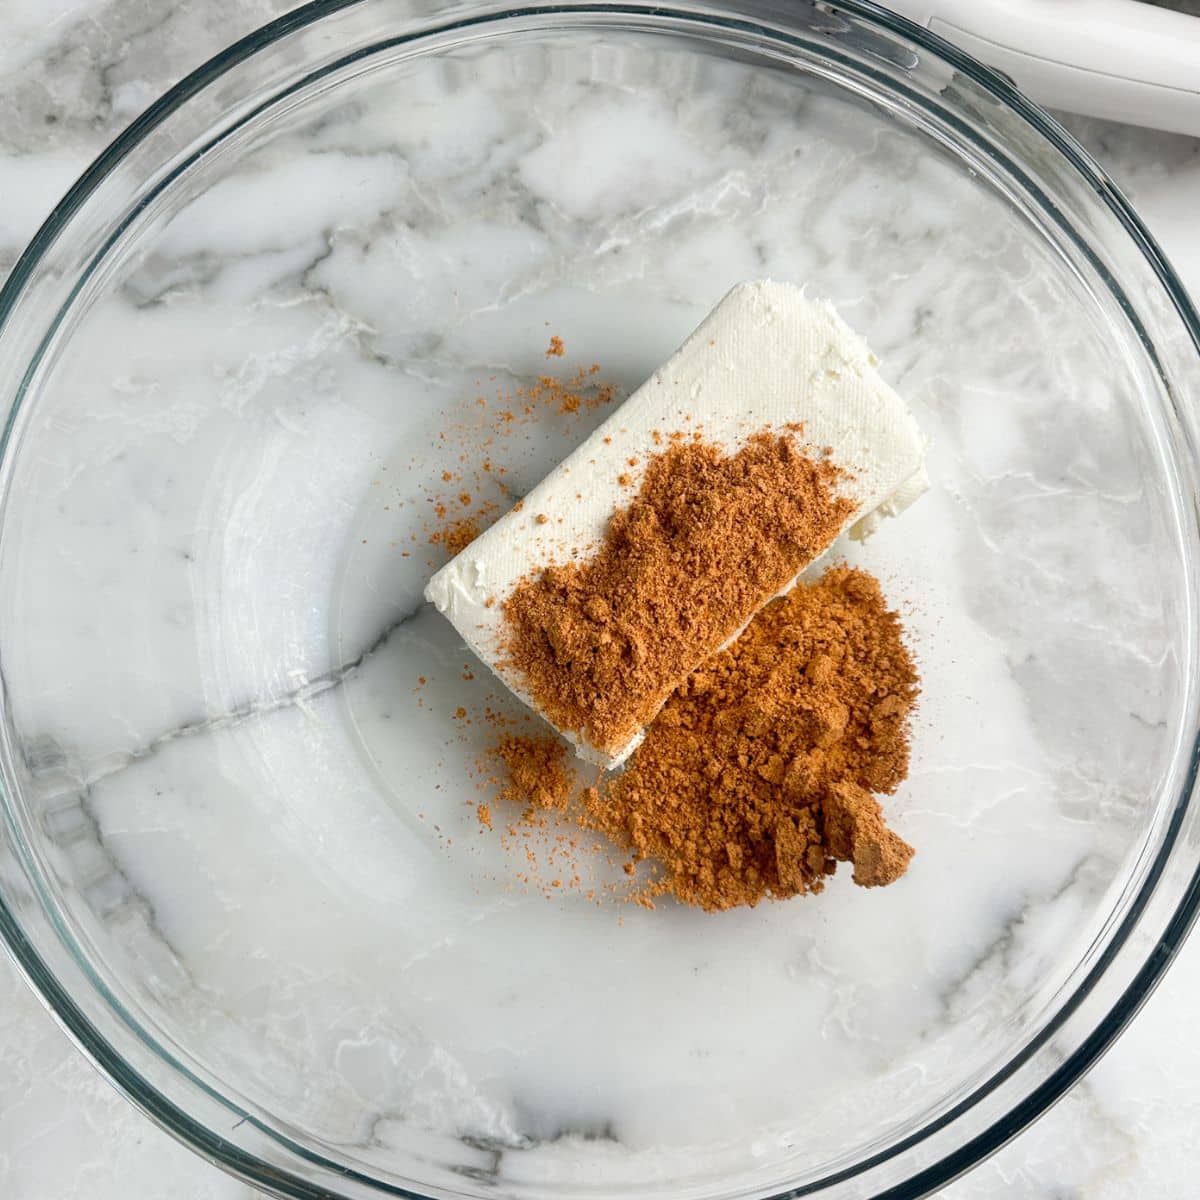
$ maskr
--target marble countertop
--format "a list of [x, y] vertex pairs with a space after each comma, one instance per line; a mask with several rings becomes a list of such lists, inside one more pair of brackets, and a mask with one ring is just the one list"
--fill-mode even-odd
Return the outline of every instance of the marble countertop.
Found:
[[[236, 37], [293, 6], [288, 0], [213, 0], [194, 6], [171, 0], [0, 0], [0, 279], [60, 194], [114, 134], [179, 77]], [[1200, 985], [1200, 941], [1193, 940], [1119, 1044], [1060, 1105], [1000, 1153], [943, 1192], [953, 1200], [983, 1200], [991, 1197], [1090, 1200], [1136, 1196], [1181, 1196], [1193, 1193], [1193, 1131], [1200, 1116], [1200, 1044], [1190, 1033], [1193, 998]], [[81, 1057], [5, 960], [0, 961], [0, 1195], [19, 1200], [47, 1200], [174, 1197], [246, 1199], [253, 1192], [180, 1147], [127, 1104]], [[1131, 197], [1192, 291], [1200, 296], [1200, 237], [1194, 222], [1200, 199], [1200, 141], [1068, 117], [1072, 129]]]

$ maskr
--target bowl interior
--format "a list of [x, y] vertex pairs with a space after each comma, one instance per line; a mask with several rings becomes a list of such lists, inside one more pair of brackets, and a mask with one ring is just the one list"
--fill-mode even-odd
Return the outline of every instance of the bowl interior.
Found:
[[[9, 448], [0, 554], [0, 612], [12, 815], [63, 935], [138, 1034], [240, 1119], [366, 1178], [428, 1194], [754, 1195], [820, 1181], [899, 1144], [1020, 1055], [1058, 1010], [1138, 887], [1171, 805], [1192, 624], [1175, 471], [1156, 364], [1097, 270], [1079, 266], [1064, 232], [953, 139], [932, 135], [889, 90], [798, 46], [788, 56], [755, 36], [566, 17], [537, 27], [515, 20], [415, 45], [385, 42], [245, 117], [124, 220], [95, 228], [88, 273], [41, 344]], [[822, 897], [720, 915], [620, 905], [605, 889], [621, 872], [544, 834], [525, 851], [478, 826], [479, 759], [496, 732], [484, 712], [520, 713], [420, 595], [450, 521], [499, 513], [606, 415], [603, 407], [502, 414], [538, 375], [601, 366], [597, 378], [632, 391], [734, 282], [762, 276], [804, 283], [865, 335], [930, 437], [931, 494], [868, 542], [836, 553], [875, 572], [905, 614], [924, 678], [911, 777], [887, 808], [919, 854], [899, 885], [869, 893], [839, 876]], [[550, 335], [563, 337], [565, 358], [544, 357]]]

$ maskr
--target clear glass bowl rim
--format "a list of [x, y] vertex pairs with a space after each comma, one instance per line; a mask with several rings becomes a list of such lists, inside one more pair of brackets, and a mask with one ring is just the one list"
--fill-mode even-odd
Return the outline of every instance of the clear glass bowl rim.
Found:
[[[214, 1133], [141, 1075], [78, 1005], [23, 930], [14, 909], [0, 891], [0, 936], [12, 961], [75, 1045], [126, 1098], [182, 1144], [254, 1187], [296, 1200], [333, 1200], [333, 1180], [339, 1176], [407, 1200], [426, 1200], [425, 1196], [338, 1167], [291, 1140], [275, 1137], [311, 1168], [334, 1168], [321, 1182], [290, 1173]], [[1200, 866], [1198, 862], [1152, 952], [1111, 1007], [1083, 1042], [1016, 1106], [953, 1151], [875, 1196], [877, 1200], [915, 1200], [933, 1193], [998, 1150], [1054, 1105], [1107, 1051], [1155, 988], [1186, 938], [1200, 908]], [[1022, 94], [1010, 80], [927, 29], [869, 0], [829, 0], [827, 7], [902, 37], [969, 78], [1049, 143], [1112, 214], [1149, 264], [1200, 356], [1200, 316], [1156, 242], [1109, 176], [1056, 120]], [[228, 46], [178, 82], [116, 137], [63, 196], [22, 253], [0, 290], [0, 332], [12, 320], [25, 290], [45, 255], [82, 205], [137, 146], [190, 99], [234, 67], [286, 37], [339, 12], [366, 4], [372, 0], [311, 0]], [[1163, 873], [1200, 779], [1200, 730], [1194, 730], [1187, 767], [1162, 846], [1121, 926], [1082, 984], [1037, 1039], [979, 1089], [938, 1118], [884, 1152], [806, 1186], [777, 1193], [771, 1200], [790, 1200], [845, 1181], [909, 1147], [949, 1123], [1016, 1072], [1090, 992], [1121, 948]], [[645, 0], [608, 3], [537, 0], [500, 11], [480, 0], [477, 7], [443, 20], [424, 18], [418, 28], [392, 41], [411, 41], [479, 23], [519, 16], [566, 14], [683, 16], [698, 24], [752, 29], [763, 20], [774, 35], [787, 23], [786, 8], [769, 0], [723, 0], [658, 4]], [[0, 460], [5, 456], [21, 403], [21, 388], [0, 429]], [[8, 803], [5, 780], [0, 779], [0, 799]]]

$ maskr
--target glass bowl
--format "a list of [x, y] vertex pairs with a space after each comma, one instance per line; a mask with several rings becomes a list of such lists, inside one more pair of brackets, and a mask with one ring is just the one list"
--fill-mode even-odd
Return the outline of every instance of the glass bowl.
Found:
[[[1109, 1044], [1173, 956], [1196, 908], [1197, 320], [1178, 282], [1125, 202], [1069, 136], [989, 70], [870, 3], [436, 5], [364, 0], [307, 6], [243, 41], [182, 82], [104, 153], [51, 215], [0, 294], [0, 380], [7, 412], [0, 483], [0, 665], [3, 671], [2, 931], [17, 962], [79, 1044], [135, 1103], [197, 1151], [283, 1196], [590, 1197], [920, 1196], [969, 1166], [1046, 1109]], [[757, 276], [804, 282], [866, 335], [931, 438], [932, 493], [864, 545], [838, 551], [875, 572], [906, 615], [924, 679], [912, 774], [889, 811], [918, 854], [906, 879], [881, 893], [853, 888], [843, 872], [823, 896], [713, 916], [664, 904], [649, 912], [553, 883], [553, 844], [533, 872], [475, 817], [491, 685], [420, 591], [447, 549], [435, 535], [443, 506], [508, 503], [604, 415], [540, 407], [506, 441], [495, 432], [497, 405], [538, 374], [600, 364], [598, 379], [634, 388], [734, 281]]]

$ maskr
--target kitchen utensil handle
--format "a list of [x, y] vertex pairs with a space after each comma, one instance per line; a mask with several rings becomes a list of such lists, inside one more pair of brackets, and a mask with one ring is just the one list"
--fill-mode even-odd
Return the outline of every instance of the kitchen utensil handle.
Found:
[[1023, 91], [1043, 105], [1124, 122], [1200, 136], [1200, 18], [1135, 0], [890, 0], [891, 8], [923, 24], [987, 64], [1012, 77]]

